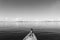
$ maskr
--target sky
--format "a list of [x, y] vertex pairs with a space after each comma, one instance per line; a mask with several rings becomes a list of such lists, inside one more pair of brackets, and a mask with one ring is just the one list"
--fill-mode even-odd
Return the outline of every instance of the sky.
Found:
[[60, 20], [60, 1], [58, 0], [0, 0], [0, 20], [24, 20], [29, 21], [27, 20], [31, 21], [35, 21], [34, 20], [36, 21], [45, 20]]

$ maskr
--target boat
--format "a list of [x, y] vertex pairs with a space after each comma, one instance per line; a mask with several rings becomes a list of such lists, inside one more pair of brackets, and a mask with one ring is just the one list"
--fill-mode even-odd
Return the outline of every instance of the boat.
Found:
[[23, 40], [37, 40], [37, 39], [34, 33], [33, 34], [33, 29], [31, 29], [31, 31], [25, 36]]

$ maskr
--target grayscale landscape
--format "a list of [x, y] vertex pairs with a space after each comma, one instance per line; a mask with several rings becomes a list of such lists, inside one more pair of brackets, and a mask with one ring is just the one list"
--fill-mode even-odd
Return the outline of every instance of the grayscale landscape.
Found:
[[32, 32], [36, 35], [37, 39], [38, 40], [60, 40], [60, 0], [0, 0], [0, 40], [24, 40], [22, 39], [26, 37], [25, 36], [31, 31], [32, 28], [34, 30]]

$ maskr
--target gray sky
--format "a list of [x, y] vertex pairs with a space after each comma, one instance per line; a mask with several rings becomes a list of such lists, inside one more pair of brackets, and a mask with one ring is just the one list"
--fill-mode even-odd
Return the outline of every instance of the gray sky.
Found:
[[22, 20], [42, 20], [55, 19], [60, 20], [60, 1], [56, 0], [0, 0], [0, 19], [3, 20], [2, 18], [8, 17], [10, 21], [11, 18], [17, 18], [18, 17]]

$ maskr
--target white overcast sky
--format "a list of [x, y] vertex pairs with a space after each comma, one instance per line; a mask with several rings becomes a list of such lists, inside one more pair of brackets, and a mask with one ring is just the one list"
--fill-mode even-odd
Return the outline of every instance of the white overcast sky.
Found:
[[17, 18], [20, 18], [22, 20], [48, 20], [49, 19], [60, 20], [60, 1], [58, 0], [0, 0], [0, 20], [4, 20], [2, 19], [7, 17], [7, 19], [8, 17], [10, 21], [12, 17], [12, 19], [15, 18], [13, 19]]

